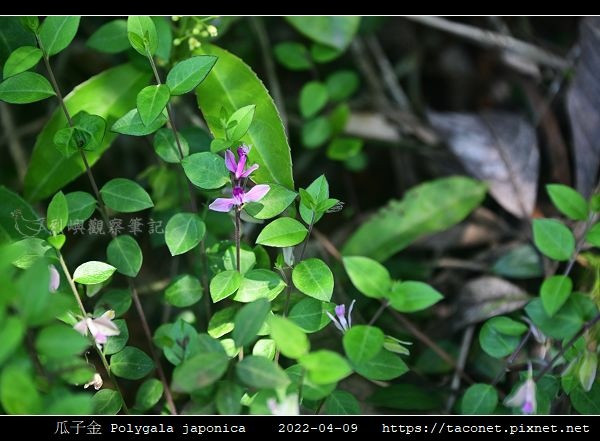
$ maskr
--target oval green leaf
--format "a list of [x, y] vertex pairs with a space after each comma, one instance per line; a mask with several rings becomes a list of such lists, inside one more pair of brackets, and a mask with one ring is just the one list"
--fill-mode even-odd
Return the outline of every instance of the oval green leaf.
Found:
[[251, 202], [244, 205], [245, 211], [253, 217], [257, 219], [270, 219], [282, 213], [294, 201], [298, 194], [290, 190], [285, 187], [278, 184], [270, 183], [270, 191], [258, 202]]
[[353, 363], [353, 366], [356, 372], [369, 379], [374, 380], [387, 381], [401, 376], [409, 370], [407, 366], [400, 357], [384, 349], [383, 349], [374, 357], [366, 361], [359, 363]]
[[461, 406], [461, 413], [465, 415], [481, 415], [492, 414], [498, 403], [498, 394], [495, 388], [491, 385], [478, 383], [470, 386], [462, 397]]
[[181, 307], [181, 308], [190, 306], [198, 302], [201, 298], [203, 294], [202, 286], [200, 282], [196, 277], [189, 275], [182, 275], [175, 280], [165, 291], [165, 298], [167, 302], [177, 307]]
[[187, 140], [178, 132], [179, 145], [181, 146], [181, 154], [173, 131], [171, 128], [161, 128], [155, 133], [153, 144], [154, 149], [158, 156], [166, 162], [171, 163], [177, 163], [181, 162], [183, 153], [183, 159], [189, 155], [189, 145]]
[[340, 390], [336, 390], [327, 397], [324, 406], [326, 415], [358, 415], [361, 413], [359, 401], [349, 392]]
[[234, 327], [232, 335], [234, 341], [237, 347], [242, 347], [253, 341], [259, 331], [263, 327], [266, 318], [270, 310], [270, 302], [263, 298], [261, 298], [244, 306], [237, 313], [234, 320]]
[[204, 222], [200, 219], [198, 215], [194, 213], [177, 213], [169, 219], [165, 229], [165, 241], [172, 256], [179, 255], [184, 253], [192, 249], [198, 245], [205, 235], [206, 229]]
[[212, 300], [215, 303], [233, 294], [239, 287], [243, 278], [240, 273], [234, 270], [227, 270], [221, 272], [214, 276], [210, 283], [210, 292]]
[[46, 223], [51, 232], [58, 234], [66, 227], [69, 219], [69, 213], [67, 199], [61, 190], [53, 197], [48, 207], [47, 214]]
[[343, 257], [344, 267], [353, 285], [364, 295], [368, 297], [379, 298], [388, 296], [391, 288], [391, 278], [389, 272], [384, 266], [372, 259], [360, 256]]
[[169, 100], [170, 96], [169, 87], [163, 84], [159, 85], [155, 85], [147, 86], [138, 93], [136, 103], [140, 119], [145, 126], [149, 126], [164, 110]]
[[80, 191], [68, 193], [65, 196], [67, 201], [68, 211], [68, 217], [72, 223], [81, 223], [91, 217], [96, 208], [96, 201], [93, 196], [86, 192]]
[[217, 60], [217, 56], [205, 55], [191, 57], [176, 64], [169, 72], [166, 79], [166, 85], [169, 87], [171, 95], [182, 95], [193, 90], [204, 80], [215, 64]]
[[67, 47], [74, 38], [77, 32], [80, 20], [80, 17], [74, 16], [48, 16], [43, 22], [39, 29], [39, 39], [41, 46], [48, 56], [55, 55]]
[[62, 324], [54, 324], [43, 328], [38, 334], [35, 343], [35, 347], [39, 354], [45, 357], [52, 358], [64, 358], [75, 355], [81, 354], [90, 344], [89, 339], [83, 336], [70, 326]]
[[123, 178], [115, 178], [106, 183], [101, 189], [100, 193], [106, 205], [110, 208], [118, 212], [129, 213], [138, 211], [153, 207], [154, 205], [148, 193], [137, 183], [131, 180]]
[[322, 329], [328, 324], [330, 323], [330, 319], [325, 312], [333, 313], [333, 304], [327, 303], [310, 298], [306, 298], [301, 300], [292, 307], [288, 317], [302, 329], [306, 332], [311, 333], [316, 332]]
[[127, 22], [127, 32], [129, 41], [132, 47], [139, 53], [145, 57], [154, 55], [158, 46], [158, 37], [155, 25], [151, 18], [147, 16], [129, 16]]
[[377, 327], [361, 325], [357, 325], [352, 327], [343, 335], [343, 344], [346, 354], [351, 361], [355, 363], [363, 363], [373, 358], [382, 350], [385, 338], [384, 333]]
[[564, 225], [559, 221], [551, 219], [535, 219], [533, 222], [533, 232], [534, 242], [538, 249], [546, 256], [559, 261], [565, 261], [569, 259], [573, 253], [575, 248], [575, 239], [572, 232]]
[[110, 368], [112, 373], [119, 377], [132, 380], [138, 380], [144, 377], [154, 369], [154, 364], [151, 358], [143, 351], [135, 347], [127, 346], [121, 351], [113, 355], [110, 360]]
[[193, 154], [183, 159], [182, 164], [186, 175], [193, 184], [203, 189], [216, 189], [221, 187], [230, 182], [230, 177], [223, 158], [215, 153], [207, 152], [202, 152]]
[[333, 293], [334, 281], [333, 274], [329, 268], [322, 260], [315, 258], [311, 258], [301, 261], [294, 269], [292, 275], [293, 282], [297, 289], [303, 293], [318, 300], [329, 302]]
[[136, 394], [135, 403], [135, 408], [142, 411], [148, 410], [157, 404], [163, 393], [163, 384], [158, 379], [152, 378], [147, 380], [141, 385]]
[[138, 273], [141, 267], [143, 259], [142, 251], [136, 240], [131, 235], [122, 235], [113, 239], [109, 244], [107, 248], [107, 261], [114, 266], [120, 273], [130, 277], [135, 277]]
[[286, 318], [277, 316], [272, 316], [269, 321], [270, 329], [270, 334], [281, 353], [288, 358], [297, 359], [308, 353], [310, 349], [310, 342], [304, 331], [292, 321]]
[[555, 207], [564, 215], [573, 220], [585, 221], [588, 218], [589, 207], [587, 202], [581, 194], [572, 188], [559, 184], [551, 184], [546, 186], [547, 191]]
[[290, 247], [301, 243], [305, 238], [308, 232], [306, 228], [298, 221], [292, 218], [286, 217], [285, 217], [274, 220], [264, 228], [256, 239], [257, 244], [275, 247]]
[[258, 389], [278, 389], [286, 386], [291, 382], [286, 373], [280, 367], [270, 360], [263, 357], [250, 355], [246, 357], [236, 365], [236, 374], [239, 380], [244, 384], [250, 387]]
[[3, 76], [5, 79], [25, 71], [33, 67], [38, 63], [42, 56], [42, 52], [39, 48], [30, 46], [22, 46], [13, 51], [7, 59], [3, 69]]
[[549, 316], [552, 317], [564, 304], [568, 300], [573, 288], [573, 284], [570, 277], [561, 275], [556, 275], [544, 280], [540, 289], [540, 295], [544, 308]]
[[300, 93], [299, 102], [300, 112], [304, 118], [309, 118], [315, 115], [326, 105], [328, 98], [328, 94], [326, 86], [317, 81], [312, 81], [306, 84], [305, 84]]
[[350, 43], [358, 30], [360, 22], [360, 17], [356, 16], [293, 16], [285, 18], [297, 31], [316, 42], [340, 50], [344, 50]]
[[120, 393], [115, 390], [109, 389], [102, 389], [94, 394], [92, 398], [93, 413], [99, 415], [116, 415], [120, 410], [123, 403]]
[[283, 291], [286, 285], [279, 275], [272, 271], [263, 269], [249, 270], [243, 277], [237, 292], [233, 298], [236, 301], [246, 303], [251, 302], [260, 298], [265, 298], [270, 301], [274, 299], [277, 295]]
[[308, 378], [316, 384], [328, 384], [337, 382], [347, 377], [352, 373], [352, 369], [345, 358], [335, 352], [328, 350], [319, 350], [302, 356], [297, 362], [307, 371]]
[[52, 87], [46, 78], [34, 72], [22, 72], [6, 79], [0, 83], [0, 100], [13, 104], [24, 104], [39, 101], [54, 95], [56, 95]]
[[128, 112], [114, 123], [111, 127], [111, 131], [125, 135], [136, 136], [143, 136], [148, 135], [156, 131], [166, 123], [167, 117], [164, 112], [160, 113], [152, 122], [147, 125], [145, 125], [141, 117], [137, 108], [135, 108]]
[[103, 25], [94, 32], [87, 41], [86, 45], [89, 47], [102, 52], [115, 54], [127, 50], [130, 46], [127, 33], [127, 21], [123, 19], [118, 19], [109, 22]]
[[389, 300], [392, 307], [401, 312], [414, 312], [422, 310], [440, 301], [444, 297], [438, 291], [426, 283], [414, 281], [408, 281], [394, 284], [393, 285], [389, 295]]
[[97, 261], [89, 261], [77, 267], [73, 274], [73, 280], [76, 282], [87, 285], [101, 283], [107, 280], [115, 272], [116, 268], [103, 262]]

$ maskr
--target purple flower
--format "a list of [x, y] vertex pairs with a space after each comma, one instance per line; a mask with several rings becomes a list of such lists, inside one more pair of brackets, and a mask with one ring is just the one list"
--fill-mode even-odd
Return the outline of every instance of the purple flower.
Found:
[[536, 413], [537, 406], [536, 397], [536, 384], [533, 378], [533, 374], [531, 364], [529, 366], [528, 378], [516, 391], [516, 392], [505, 401], [505, 405], [512, 407], [520, 407], [522, 412], [525, 414], [532, 414]]
[[49, 290], [51, 293], [56, 292], [60, 284], [60, 275], [58, 271], [54, 265], [49, 265], [48, 267], [50, 275], [49, 284]]
[[226, 166], [230, 172], [234, 174], [236, 180], [243, 178], [247, 178], [252, 172], [259, 168], [259, 164], [255, 164], [246, 169], [245, 168], [247, 160], [247, 156], [250, 150], [250, 148], [246, 146], [242, 146], [237, 149], [239, 159], [240, 160], [236, 162], [234, 154], [230, 149], [225, 152], [225, 162]]
[[93, 319], [89, 317], [85, 317], [74, 325], [74, 329], [81, 333], [83, 336], [87, 335], [89, 330], [95, 341], [97, 346], [101, 349], [103, 344], [107, 343], [107, 337], [121, 334], [118, 328], [112, 321], [115, 316], [115, 312], [112, 310], [108, 310], [99, 317]]
[[356, 300], [353, 300], [349, 308], [347, 316], [346, 315], [346, 309], [344, 304], [338, 305], [335, 308], [335, 313], [336, 317], [327, 311], [326, 313], [331, 320], [337, 329], [344, 333], [352, 326], [351, 314]]
[[218, 198], [208, 206], [210, 210], [222, 212], [228, 212], [235, 206], [241, 206], [247, 202], [258, 202], [267, 194], [270, 189], [270, 186], [265, 184], [261, 184], [253, 187], [246, 193], [243, 188], [238, 185], [234, 187], [232, 192], [233, 198]]

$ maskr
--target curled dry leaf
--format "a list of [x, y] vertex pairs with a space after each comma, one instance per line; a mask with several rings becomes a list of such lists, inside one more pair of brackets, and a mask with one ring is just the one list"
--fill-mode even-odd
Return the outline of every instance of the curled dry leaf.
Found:
[[529, 217], [533, 210], [536, 198], [539, 169], [539, 155], [536, 134], [530, 123], [520, 116], [506, 113], [489, 112], [478, 115], [463, 113], [445, 113], [429, 112], [428, 117], [433, 127], [438, 130], [453, 152], [472, 176], [485, 181], [489, 184], [491, 194], [503, 208], [519, 218]]

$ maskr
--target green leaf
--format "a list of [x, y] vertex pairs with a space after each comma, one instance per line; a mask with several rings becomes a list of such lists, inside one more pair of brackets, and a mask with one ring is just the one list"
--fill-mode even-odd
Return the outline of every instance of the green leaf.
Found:
[[309, 352], [310, 348], [310, 343], [307, 336], [301, 328], [292, 321], [284, 317], [272, 316], [269, 321], [270, 329], [270, 334], [282, 354], [288, 358], [297, 359]]
[[260, 298], [266, 298], [270, 301], [274, 299], [287, 286], [279, 275], [272, 271], [263, 269], [251, 270], [244, 274], [238, 290], [233, 299], [239, 302], [248, 303]]
[[206, 231], [206, 226], [196, 213], [177, 213], [169, 219], [165, 229], [165, 240], [171, 254], [173, 256], [182, 254], [192, 249], [198, 245], [204, 236]]
[[112, 322], [118, 327], [120, 333], [115, 336], [111, 336], [104, 347], [104, 353], [107, 355], [111, 355], [120, 352], [126, 346], [129, 339], [129, 330], [126, 321], [123, 319], [117, 319]]
[[64, 244], [66, 240], [66, 236], [63, 234], [56, 234], [58, 235], [51, 236], [46, 239], [49, 244], [53, 247], [58, 250], [60, 250]]
[[158, 379], [152, 378], [147, 380], [141, 385], [136, 394], [135, 403], [135, 408], [142, 411], [148, 410], [157, 404], [163, 394], [163, 384]]
[[257, 341], [254, 345], [252, 349], [252, 355], [261, 356], [273, 360], [276, 352], [276, 345], [274, 339], [262, 338]]
[[350, 43], [358, 30], [360, 22], [360, 17], [354, 16], [293, 16], [284, 18], [299, 32], [316, 42], [332, 47], [339, 50], [344, 50]]
[[0, 83], [0, 100], [13, 104], [24, 104], [39, 101], [56, 94], [47, 79], [36, 73], [27, 71], [17, 74], [6, 79]]
[[94, 394], [92, 398], [93, 413], [99, 415], [116, 415], [120, 410], [123, 404], [121, 396], [116, 390], [108, 389], [102, 389]]
[[[222, 108], [225, 109], [225, 114], [231, 114], [236, 110], [249, 105], [257, 105], [252, 125], [240, 141], [253, 146], [248, 159], [249, 163], [257, 163], [261, 167], [253, 173], [253, 180], [257, 183], [277, 183], [290, 189], [294, 188], [293, 181], [290, 150], [282, 123], [274, 103], [263, 84], [243, 61], [225, 50], [209, 44], [203, 43], [196, 53], [202, 52], [206, 54], [217, 56], [219, 60], [205, 80], [196, 91], [200, 109], [205, 116], [219, 115]], [[219, 122], [207, 117], [210, 130], [215, 138], [225, 139], [225, 131]]]
[[315, 115], [326, 105], [328, 98], [327, 88], [322, 83], [315, 81], [311, 81], [303, 86], [300, 92], [299, 103], [301, 115], [305, 118], [309, 118]]
[[[240, 273], [243, 275], [253, 268], [256, 263], [256, 257], [254, 253], [248, 245], [242, 243], [240, 251]], [[237, 254], [235, 245], [232, 245], [226, 248], [222, 256], [222, 263], [225, 270], [237, 270]]]
[[325, 385], [319, 385], [314, 383], [305, 375], [304, 368], [298, 364], [286, 368], [286, 372], [293, 383], [288, 387], [288, 393], [293, 392], [297, 392], [301, 387], [301, 394], [304, 400], [322, 400], [331, 394], [337, 386], [337, 382], [332, 383]]
[[359, 77], [353, 70], [341, 70], [335, 72], [327, 77], [325, 85], [326, 84], [327, 91], [330, 98], [335, 101], [341, 101], [350, 97], [357, 89], [359, 85]]
[[182, 164], [186, 175], [193, 184], [203, 189], [216, 189], [221, 187], [230, 182], [230, 177], [223, 158], [216, 154], [209, 152], [202, 152], [190, 155], [183, 159]]
[[127, 346], [121, 351], [113, 355], [110, 360], [110, 368], [112, 373], [119, 377], [132, 380], [138, 380], [144, 377], [154, 369], [154, 364], [151, 358], [143, 351], [135, 347]]
[[335, 352], [328, 350], [319, 350], [302, 356], [297, 362], [307, 371], [308, 378], [316, 384], [327, 384], [339, 381], [347, 377], [352, 373], [352, 369], [345, 358]]
[[332, 135], [332, 128], [327, 117], [323, 116], [318, 117], [305, 123], [301, 129], [301, 138], [303, 146], [310, 149], [319, 147], [325, 143]]
[[549, 219], [535, 219], [533, 222], [533, 234], [534, 242], [537, 247], [543, 254], [552, 259], [560, 261], [565, 261], [569, 259], [573, 253], [575, 248], [575, 240], [572, 232], [567, 227], [557, 220]]
[[333, 293], [334, 281], [333, 274], [327, 265], [322, 260], [315, 258], [311, 258], [301, 261], [294, 269], [292, 275], [293, 282], [297, 289], [303, 293], [318, 300], [329, 302]]
[[[3, 186], [0, 186], [0, 244], [17, 241], [23, 239], [23, 236], [32, 237], [47, 237], [47, 233], [43, 227], [44, 223], [44, 219], [39, 217], [29, 203], [25, 201], [22, 197]], [[29, 219], [32, 222], [21, 222]]]
[[356, 156], [362, 150], [363, 144], [363, 140], [357, 138], [337, 137], [329, 144], [327, 151], [327, 156], [331, 159], [341, 161], [345, 161], [350, 158]]
[[[179, 163], [182, 159], [173, 130], [169, 128], [161, 128], [156, 133], [154, 137], [153, 146], [158, 156], [166, 162], [171, 163]], [[178, 132], [178, 137], [183, 155], [184, 158], [189, 155], [189, 145], [187, 140]]]
[[28, 375], [27, 371], [16, 365], [5, 367], [0, 374], [0, 403], [4, 411], [8, 414], [16, 415], [35, 414], [41, 413], [43, 409], [43, 402], [32, 378]]
[[28, 26], [23, 23], [23, 18], [12, 16], [2, 16], [0, 19], [0, 65], [3, 65], [6, 61], [11, 52], [22, 46], [35, 46], [37, 45], [34, 33], [30, 31]]
[[555, 207], [564, 215], [573, 220], [585, 221], [588, 217], [589, 207], [587, 202], [581, 194], [575, 190], [567, 186], [559, 184], [551, 184], [546, 186], [547, 191]]
[[97, 261], [90, 261], [78, 266], [73, 274], [73, 280], [76, 282], [87, 285], [101, 283], [107, 280], [115, 272], [116, 268], [103, 262]]
[[238, 309], [238, 306], [230, 306], [223, 309], [216, 311], [211, 318], [208, 325], [208, 333], [211, 337], [215, 338], [219, 338], [231, 332], [234, 328], [234, 317]]
[[256, 389], [275, 389], [287, 386], [290, 382], [290, 380], [285, 372], [275, 363], [263, 357], [250, 355], [246, 357], [236, 365], [236, 376], [243, 384]]
[[466, 177], [450, 177], [437, 179], [417, 186], [408, 191], [402, 201], [392, 201], [358, 229], [345, 244], [342, 250], [344, 255], [363, 255], [379, 261], [385, 260], [420, 238], [430, 234], [445, 230], [461, 221], [484, 200], [486, 189], [484, 184]]
[[111, 127], [111, 131], [125, 135], [138, 136], [143, 136], [148, 135], [156, 131], [166, 123], [167, 117], [164, 111], [155, 118], [149, 125], [145, 125], [141, 118], [137, 108], [135, 108], [128, 112], [114, 123]]
[[66, 198], [62, 191], [60, 191], [53, 197], [48, 207], [46, 223], [49, 229], [55, 234], [61, 233], [62, 231], [67, 225], [69, 219], [68, 215], [69, 215], [68, 207]]
[[22, 46], [12, 52], [4, 65], [3, 72], [3, 78], [7, 78], [28, 70], [36, 65], [40, 60], [42, 56], [42, 52], [39, 48], [30, 46]]
[[301, 201], [299, 212], [302, 218], [309, 226], [311, 222], [315, 223], [320, 220], [324, 213], [319, 212], [318, 208], [311, 207], [305, 204], [308, 202], [317, 206], [317, 207], [329, 199], [329, 185], [327, 180], [324, 175], [321, 175], [312, 182], [306, 189], [307, 190], [301, 192], [304, 196]]
[[64, 358], [73, 355], [81, 354], [90, 344], [88, 339], [76, 331], [72, 327], [62, 324], [55, 324], [46, 327], [41, 330], [37, 336], [35, 344], [36, 349], [40, 355], [51, 358]]
[[46, 240], [32, 237], [27, 237], [27, 238], [20, 240], [9, 245], [8, 249], [10, 252], [14, 252], [14, 259], [12, 260], [12, 264], [19, 268], [26, 269], [30, 267], [39, 259], [45, 256], [46, 254], [51, 248]]
[[128, 38], [131, 45], [137, 52], [144, 56], [153, 56], [155, 53], [158, 46], [158, 38], [155, 25], [151, 18], [147, 16], [129, 16], [127, 20], [127, 28]]
[[36, 32], [38, 30], [39, 26], [39, 18], [36, 16], [20, 16], [19, 20], [22, 26], [26, 29], [32, 32]]
[[302, 44], [297, 42], [285, 41], [287, 42], [278, 43], [274, 48], [274, 54], [277, 61], [288, 69], [297, 71], [310, 69], [312, 65], [307, 47]]
[[480, 331], [479, 338], [480, 345], [485, 352], [491, 356], [497, 358], [502, 358], [512, 353], [516, 348], [520, 341], [519, 336], [527, 330], [526, 326], [507, 317], [494, 317], [484, 323]]
[[526, 244], [514, 248], [499, 258], [493, 265], [492, 270], [495, 274], [517, 279], [533, 278], [543, 276], [543, 268], [540, 256], [533, 246]]
[[170, 91], [168, 86], [162, 84], [160, 85], [155, 85], [147, 86], [138, 93], [136, 101], [137, 108], [140, 119], [145, 126], [149, 126], [162, 113], [170, 99]]
[[578, 307], [576, 294], [572, 294], [567, 301], [554, 316], [550, 317], [543, 306], [541, 299], [537, 298], [532, 300], [525, 308], [525, 311], [531, 319], [536, 327], [537, 327], [545, 334], [550, 337], [561, 340], [567, 340], [578, 332], [585, 320], [581, 312]]
[[257, 245], [258, 244], [275, 247], [288, 247], [296, 245], [302, 242], [305, 238], [308, 232], [306, 228], [299, 222], [293, 218], [283, 217], [273, 221], [263, 228], [256, 240]]
[[203, 294], [202, 286], [200, 282], [196, 277], [189, 275], [182, 275], [175, 279], [165, 291], [165, 298], [168, 303], [181, 308], [190, 306], [198, 302], [201, 298]]
[[173, 44], [173, 34], [171, 26], [172, 21], [171, 17], [159, 16], [152, 16], [151, 18], [155, 25], [158, 38], [158, 44], [155, 56], [161, 65], [165, 65], [169, 62], [171, 55], [171, 51]]
[[354, 370], [359, 374], [371, 380], [387, 381], [398, 377], [409, 371], [409, 369], [402, 359], [398, 356], [384, 349], [383, 349], [374, 357], [366, 361], [359, 363], [353, 363]]
[[498, 394], [496, 390], [493, 386], [486, 384], [478, 383], [470, 386], [466, 391], [461, 400], [461, 413], [464, 415], [481, 415], [492, 414], [498, 403]]
[[54, 55], [60, 52], [68, 46], [74, 38], [79, 27], [80, 17], [74, 16], [48, 16], [43, 22], [39, 29], [39, 40], [41, 46], [48, 56]]
[[147, 192], [137, 183], [131, 180], [122, 178], [115, 178], [106, 183], [100, 190], [102, 198], [108, 207], [118, 212], [128, 213], [140, 211], [155, 206]]
[[[78, 134], [76, 148], [81, 148], [87, 151], [93, 151], [101, 146], [105, 135], [106, 125], [106, 121], [100, 116], [96, 115], [92, 115], [84, 111], [79, 111], [73, 118], [74, 125], [73, 130]], [[55, 144], [56, 142], [56, 135], [55, 137]]]
[[389, 296], [391, 285], [391, 278], [387, 269], [382, 265], [374, 260], [367, 257], [355, 256], [343, 258], [344, 267], [353, 285], [364, 295], [368, 297], [379, 298]]
[[572, 281], [569, 276], [556, 275], [544, 280], [544, 281], [540, 289], [540, 295], [544, 308], [549, 316], [552, 317], [564, 304], [568, 299], [572, 291], [573, 285]]
[[248, 105], [236, 110], [230, 117], [227, 122], [226, 134], [229, 141], [236, 141], [242, 138], [247, 132], [252, 122], [255, 113], [256, 105]]
[[195, 89], [204, 80], [215, 64], [217, 60], [217, 56], [205, 55], [201, 55], [188, 58], [176, 64], [169, 72], [167, 76], [166, 84], [170, 89], [172, 96], [185, 94]]
[[270, 302], [263, 298], [260, 298], [253, 302], [249, 303], [241, 308], [235, 316], [233, 333], [232, 336], [237, 348], [238, 347], [242, 347], [252, 342], [261, 328], [263, 327], [265, 320], [270, 310]]
[[407, 281], [393, 284], [389, 297], [390, 305], [395, 309], [401, 312], [415, 312], [425, 309], [443, 299], [443, 295], [426, 283], [414, 281]]
[[226, 371], [228, 366], [229, 360], [227, 356], [224, 352], [210, 352], [208, 353], [199, 353], [188, 359], [175, 368], [173, 375], [173, 388], [177, 391], [185, 392], [189, 393], [215, 383]]
[[68, 193], [65, 196], [67, 201], [68, 211], [68, 217], [72, 223], [83, 222], [92, 216], [96, 208], [96, 199], [87, 192], [79, 191]]
[[231, 381], [224, 381], [219, 384], [215, 400], [218, 411], [220, 415], [237, 415], [241, 414], [242, 405], [241, 401], [245, 391], [237, 384]]
[[587, 233], [585, 237], [587, 242], [591, 244], [596, 247], [600, 247], [600, 223], [595, 223], [597, 224], [593, 225]]
[[592, 385], [590, 392], [586, 392], [580, 387], [576, 387], [574, 391], [570, 395], [570, 399], [573, 406], [581, 415], [600, 415], [600, 383], [597, 382]]
[[2, 341], [2, 345], [0, 347], [0, 367], [7, 360], [20, 345], [25, 335], [26, 330], [26, 326], [20, 318], [12, 316], [4, 318], [2, 323], [0, 323], [0, 341]]
[[210, 282], [210, 292], [212, 300], [215, 303], [233, 294], [239, 287], [243, 278], [239, 272], [232, 270], [226, 270], [215, 275]]
[[373, 358], [382, 350], [385, 337], [384, 333], [377, 327], [361, 325], [355, 325], [346, 332], [343, 337], [343, 344], [346, 354], [351, 361], [358, 364], [365, 362]]
[[[119, 117], [135, 105], [135, 98], [139, 89], [146, 84], [150, 76], [150, 72], [137, 70], [130, 64], [125, 64], [107, 70], [79, 85], [65, 98], [65, 104], [71, 115], [76, 115], [82, 110], [104, 118], [109, 126]], [[79, 155], [66, 158], [57, 150], [53, 142], [53, 138], [56, 132], [67, 125], [66, 119], [61, 109], [57, 109], [37, 138], [33, 153], [25, 179], [25, 195], [27, 199], [35, 202], [53, 194], [75, 178], [86, 171]], [[107, 132], [98, 148], [87, 154], [88, 163], [91, 167], [109, 146], [117, 135], [111, 132]]]
[[244, 206], [245, 211], [253, 217], [257, 219], [270, 219], [282, 213], [294, 201], [298, 194], [290, 190], [285, 187], [278, 184], [271, 183], [269, 192], [258, 202], [254, 202], [246, 203]]
[[114, 266], [120, 273], [130, 277], [135, 277], [138, 273], [141, 267], [143, 259], [142, 251], [136, 240], [131, 235], [122, 235], [113, 239], [109, 244], [107, 248], [107, 256], [108, 262]]
[[313, 60], [318, 63], [328, 63], [339, 57], [345, 51], [338, 49], [325, 45], [318, 43], [313, 43], [310, 49], [310, 53]]
[[130, 46], [127, 33], [127, 21], [123, 19], [118, 19], [109, 22], [103, 25], [94, 32], [86, 42], [87, 46], [98, 51], [112, 54], [121, 52], [127, 50]]
[[350, 393], [340, 390], [336, 390], [326, 398], [324, 405], [326, 415], [359, 415], [361, 414], [359, 401]]
[[288, 318], [298, 325], [302, 329], [306, 332], [311, 333], [316, 332], [322, 329], [328, 324], [330, 323], [330, 319], [325, 312], [333, 313], [333, 304], [323, 302], [310, 298], [306, 298], [301, 300], [293, 306], [289, 314]]
[[98, 300], [94, 309], [94, 316], [99, 316], [103, 313], [109, 310], [114, 310], [116, 318], [117, 317], [121, 316], [127, 312], [131, 305], [132, 300], [130, 292], [128, 290], [120, 289], [113, 289], [103, 294]]

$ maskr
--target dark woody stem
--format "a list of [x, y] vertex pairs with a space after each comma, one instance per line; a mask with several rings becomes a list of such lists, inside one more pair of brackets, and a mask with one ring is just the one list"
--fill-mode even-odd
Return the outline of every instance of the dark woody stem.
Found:
[[[142, 326], [149, 349], [164, 389], [165, 398], [172, 414], [176, 415], [177, 413], [170, 388], [159, 358], [154, 348], [151, 331], [136, 288], [132, 280], [128, 278], [128, 283], [136, 310], [141, 322]], [[107, 209], [100, 193], [95, 179], [85, 153], [80, 147], [79, 152], [86, 170], [87, 175], [97, 200], [100, 213], [110, 233], [112, 238], [117, 238], [116, 232], [110, 228], [110, 222]], [[62, 110], [70, 127], [74, 126], [73, 121], [64, 101], [64, 99], [57, 82], [50, 64], [48, 56], [40, 43], [38, 35], [36, 35], [39, 47], [42, 49], [44, 62], [48, 72], [50, 80]], [[105, 358], [102, 353], [103, 364], [108, 367]]]
[[236, 268], [238, 272], [240, 272], [241, 264], [241, 257], [240, 259], [241, 252], [240, 245], [241, 239], [241, 224], [240, 219], [241, 207], [237, 206], [235, 208], [235, 232], [236, 254]]

